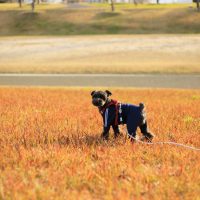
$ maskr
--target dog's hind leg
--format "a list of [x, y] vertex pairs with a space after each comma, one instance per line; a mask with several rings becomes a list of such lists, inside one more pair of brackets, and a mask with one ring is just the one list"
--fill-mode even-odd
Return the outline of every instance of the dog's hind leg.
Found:
[[133, 122], [131, 118], [130, 117], [127, 121], [127, 130], [129, 135], [135, 138], [136, 136], [137, 124]]
[[139, 126], [140, 129], [142, 134], [143, 134], [143, 138], [142, 136], [141, 140], [146, 140], [150, 142], [152, 141], [155, 136], [155, 135], [148, 130], [147, 121], [144, 121], [146, 122]]
[[141, 125], [139, 125], [141, 132], [143, 135], [144, 136], [140, 139], [142, 140], [146, 140], [150, 142], [152, 141], [155, 136], [153, 136], [155, 135], [151, 133], [148, 129], [146, 117], [145, 107], [146, 106], [142, 103], [139, 104], [140, 112], [140, 122], [139, 124]]

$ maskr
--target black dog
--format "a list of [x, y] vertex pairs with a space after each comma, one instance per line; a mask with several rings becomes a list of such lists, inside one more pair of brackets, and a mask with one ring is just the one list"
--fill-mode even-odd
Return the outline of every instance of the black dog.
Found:
[[120, 103], [115, 100], [108, 98], [113, 94], [109, 91], [108, 90], [104, 91], [93, 91], [91, 92], [92, 100], [92, 105], [97, 106], [103, 118], [104, 123], [102, 136], [105, 140], [109, 138], [109, 132], [111, 125], [113, 129], [115, 137], [116, 137], [120, 134], [119, 127], [120, 124], [126, 124], [127, 126], [128, 134], [131, 138], [135, 138], [136, 134], [137, 127], [139, 127], [143, 136], [140, 140], [146, 140], [150, 142], [151, 142], [154, 136], [153, 134], [148, 131], [147, 125], [146, 114], [144, 110], [144, 104], [140, 102], [139, 106], [134, 105], [130, 104], [126, 104]]

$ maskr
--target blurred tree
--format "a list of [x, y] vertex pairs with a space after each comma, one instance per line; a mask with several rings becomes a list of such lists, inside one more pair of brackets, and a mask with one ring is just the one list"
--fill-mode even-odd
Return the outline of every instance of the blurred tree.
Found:
[[197, 4], [197, 10], [200, 11], [200, 0], [193, 0], [193, 2]]
[[22, 0], [18, 0], [19, 6], [21, 9], [22, 7]]
[[137, 0], [133, 0], [135, 5], [137, 6], [138, 3]]
[[111, 2], [111, 9], [113, 13], [115, 11], [114, 0], [110, 0]]
[[32, 0], [31, 7], [33, 13], [35, 9], [35, 0]]

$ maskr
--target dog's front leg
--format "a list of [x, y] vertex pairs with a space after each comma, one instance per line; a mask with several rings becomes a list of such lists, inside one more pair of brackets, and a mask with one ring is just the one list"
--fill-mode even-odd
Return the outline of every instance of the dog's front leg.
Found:
[[112, 126], [114, 133], [114, 137], [117, 138], [120, 134], [120, 130], [118, 125], [112, 125]]
[[110, 139], [109, 138], [109, 134], [110, 126], [105, 127], [104, 125], [103, 129], [103, 133], [102, 131], [101, 137], [106, 140]]

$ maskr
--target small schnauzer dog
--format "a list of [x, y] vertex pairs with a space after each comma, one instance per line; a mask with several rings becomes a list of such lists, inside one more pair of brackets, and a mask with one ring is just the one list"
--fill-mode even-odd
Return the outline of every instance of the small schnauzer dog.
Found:
[[108, 98], [113, 94], [109, 91], [108, 90], [104, 91], [93, 91], [91, 92], [92, 100], [92, 104], [98, 108], [103, 118], [103, 128], [102, 137], [107, 140], [109, 137], [109, 131], [111, 126], [112, 126], [114, 133], [115, 137], [119, 136], [120, 132], [119, 129], [119, 125], [123, 124], [127, 124], [127, 128], [128, 134], [132, 140], [136, 137], [136, 133], [137, 127], [139, 127], [143, 135], [140, 140], [145, 141], [151, 142], [153, 140], [154, 136], [151, 132], [148, 131], [146, 115], [144, 108], [144, 104], [140, 102], [139, 106], [136, 105], [120, 103], [118, 101]]

